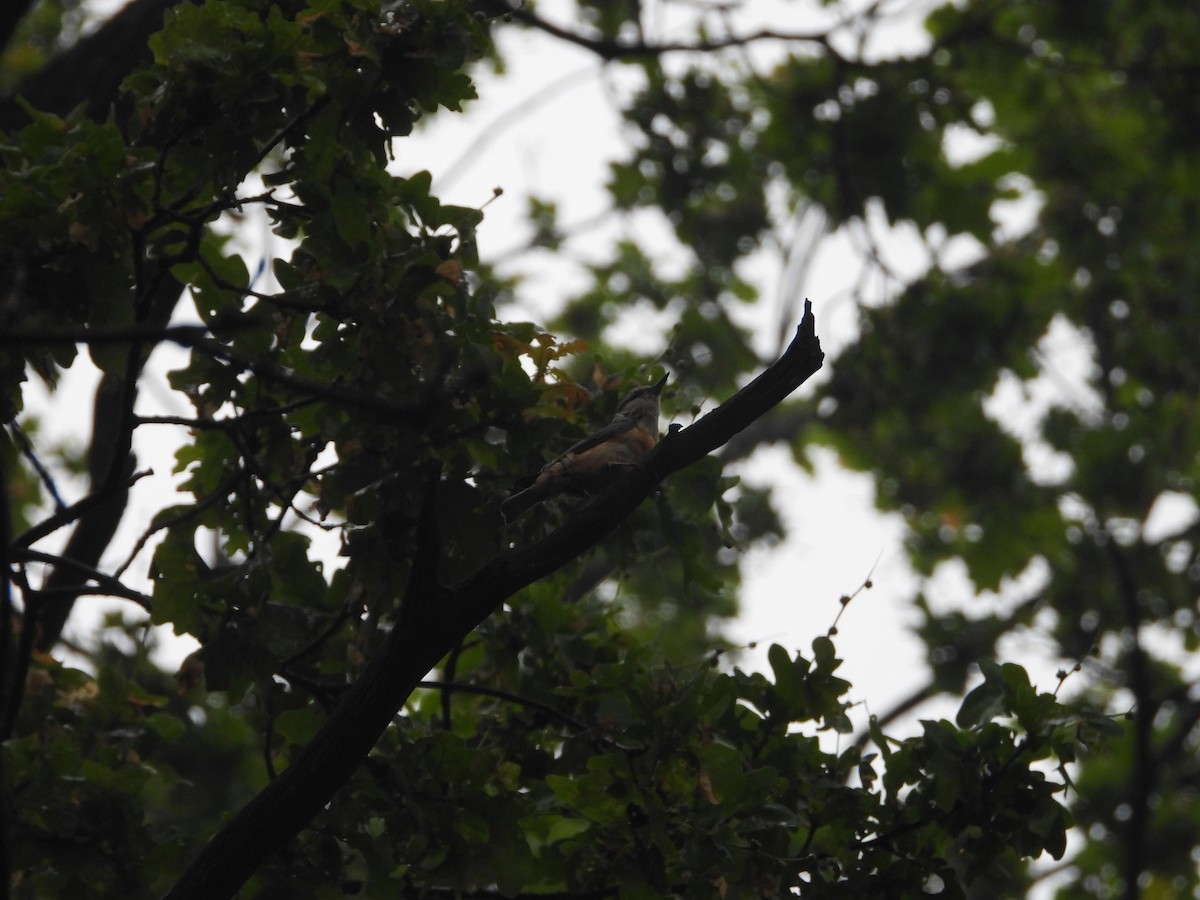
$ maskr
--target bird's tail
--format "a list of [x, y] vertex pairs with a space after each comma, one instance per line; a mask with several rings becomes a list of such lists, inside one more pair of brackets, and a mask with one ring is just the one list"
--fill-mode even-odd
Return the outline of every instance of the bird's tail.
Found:
[[500, 510], [505, 522], [509, 524], [544, 498], [545, 493], [537, 483], [527, 488], [506, 498], [500, 505]]

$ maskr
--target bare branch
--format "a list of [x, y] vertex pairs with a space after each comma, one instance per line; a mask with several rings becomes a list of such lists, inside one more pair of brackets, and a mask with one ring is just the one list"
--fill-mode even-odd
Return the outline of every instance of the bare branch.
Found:
[[789, 32], [772, 29], [762, 29], [742, 35], [732, 34], [724, 37], [682, 41], [647, 42], [642, 36], [633, 41], [591, 36], [570, 30], [542, 18], [526, 6], [514, 9], [501, 2], [492, 2], [489, 6], [490, 11], [513, 19], [552, 36], [590, 51], [605, 61], [651, 58], [673, 53], [704, 53], [739, 47], [767, 41], [798, 43], [816, 43], [832, 53], [828, 31]]
[[[152, 599], [147, 595], [126, 586], [116, 577], [73, 559], [28, 548], [16, 548], [11, 555], [11, 560], [19, 562], [39, 562], [59, 568], [65, 568], [104, 589], [105, 595], [120, 597], [135, 602], [148, 612]], [[73, 592], [77, 594], [89, 593], [86, 584], [80, 584], [62, 589], [68, 593]]]
[[189, 417], [170, 415], [160, 415], [136, 416], [134, 425], [175, 425], [197, 430], [214, 430], [227, 431], [245, 428], [252, 428], [258, 420], [272, 421], [296, 410], [317, 402], [316, 398], [306, 398], [275, 407], [268, 407], [252, 409], [240, 414], [220, 418], [210, 417]]
[[567, 725], [577, 732], [586, 732], [589, 726], [579, 720], [549, 705], [528, 697], [502, 690], [479, 685], [457, 682], [422, 680], [416, 686], [417, 688], [438, 690], [446, 694], [456, 692], [472, 694], [500, 699], [529, 708]]
[[214, 491], [175, 515], [153, 521], [143, 532], [125, 560], [116, 570], [115, 576], [120, 577], [132, 564], [155, 533], [199, 516], [203, 511], [226, 498], [243, 475], [242, 471], [239, 467], [226, 475]]
[[[17, 549], [28, 547], [50, 534], [75, 522], [89, 512], [109, 502], [113, 499], [109, 494], [99, 492], [89, 494], [38, 523], [13, 539], [10, 546]], [[150, 473], [149, 471], [133, 472], [122, 487], [127, 488]]]
[[41, 461], [36, 452], [32, 442], [18, 423], [14, 421], [10, 425], [13, 434], [22, 454], [34, 469], [43, 485], [50, 494], [57, 510], [61, 510], [66, 505], [62, 499], [53, 476]]

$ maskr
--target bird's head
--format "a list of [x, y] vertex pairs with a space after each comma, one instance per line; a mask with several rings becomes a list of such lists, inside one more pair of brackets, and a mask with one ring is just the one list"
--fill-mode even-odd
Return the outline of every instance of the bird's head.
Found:
[[669, 375], [665, 374], [660, 380], [652, 385], [634, 388], [620, 403], [617, 410], [616, 417], [636, 420], [643, 419], [652, 419], [657, 424], [659, 409], [660, 394], [668, 379]]

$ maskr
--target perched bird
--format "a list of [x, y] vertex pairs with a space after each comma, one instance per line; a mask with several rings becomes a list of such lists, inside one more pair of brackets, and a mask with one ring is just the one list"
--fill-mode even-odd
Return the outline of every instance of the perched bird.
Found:
[[633, 389], [621, 402], [611, 422], [579, 442], [545, 465], [529, 486], [513, 494], [503, 501], [500, 508], [505, 522], [511, 522], [536, 504], [565, 492], [581, 492], [603, 488], [628, 467], [637, 464], [659, 441], [659, 398], [668, 376], [664, 375], [656, 384]]

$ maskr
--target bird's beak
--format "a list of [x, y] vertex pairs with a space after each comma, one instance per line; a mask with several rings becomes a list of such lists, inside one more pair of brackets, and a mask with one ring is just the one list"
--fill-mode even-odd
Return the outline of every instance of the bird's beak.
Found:
[[656, 395], [660, 394], [669, 377], [669, 373], [665, 373], [661, 379], [652, 386], [653, 390]]

